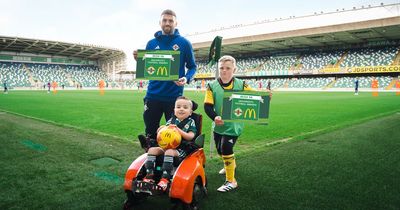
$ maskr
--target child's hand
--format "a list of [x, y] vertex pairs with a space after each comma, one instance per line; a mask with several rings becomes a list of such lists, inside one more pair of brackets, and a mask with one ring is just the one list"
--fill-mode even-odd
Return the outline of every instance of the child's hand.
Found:
[[215, 124], [218, 125], [223, 125], [224, 123], [224, 122], [221, 117], [222, 116], [216, 116], [214, 119]]
[[174, 124], [171, 124], [167, 126], [171, 128], [175, 128], [178, 127]]

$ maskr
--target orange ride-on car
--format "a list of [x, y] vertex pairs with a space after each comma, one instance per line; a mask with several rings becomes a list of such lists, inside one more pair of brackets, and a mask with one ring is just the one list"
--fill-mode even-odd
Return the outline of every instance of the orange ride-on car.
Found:
[[154, 173], [155, 184], [144, 182], [141, 181], [146, 175], [145, 163], [147, 155], [147, 153], [140, 156], [132, 162], [125, 175], [124, 188], [127, 195], [127, 199], [124, 204], [123, 208], [128, 209], [137, 204], [146, 200], [147, 196], [164, 195], [168, 195], [173, 204], [172, 208], [175, 209], [181, 207], [184, 209], [198, 209], [199, 201], [207, 195], [207, 188], [206, 190], [207, 181], [204, 168], [206, 160], [203, 148], [204, 142], [204, 134], [201, 134], [202, 124], [202, 117], [200, 114], [192, 113], [192, 117], [195, 121], [198, 133], [194, 141], [198, 148], [179, 163], [174, 162], [174, 168], [173, 177], [167, 190], [163, 191], [157, 184], [161, 178], [162, 174], [161, 168], [163, 160], [163, 156], [158, 156], [156, 160], [155, 175]]

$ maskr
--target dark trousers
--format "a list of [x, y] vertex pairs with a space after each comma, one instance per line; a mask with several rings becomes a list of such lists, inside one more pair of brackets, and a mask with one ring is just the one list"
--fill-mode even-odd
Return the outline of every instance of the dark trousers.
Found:
[[159, 128], [162, 115], [164, 114], [165, 118], [166, 121], [170, 119], [171, 118], [174, 111], [175, 102], [168, 102], [153, 100], [145, 99], [144, 102], [144, 110], [143, 117], [145, 124], [145, 131], [146, 135], [150, 136], [150, 138], [155, 139], [157, 135], [157, 129]]
[[238, 138], [238, 136], [236, 136], [222, 135], [215, 132], [213, 132], [214, 136], [214, 139], [216, 148], [219, 155], [230, 155], [234, 153], [233, 150], [233, 148]]

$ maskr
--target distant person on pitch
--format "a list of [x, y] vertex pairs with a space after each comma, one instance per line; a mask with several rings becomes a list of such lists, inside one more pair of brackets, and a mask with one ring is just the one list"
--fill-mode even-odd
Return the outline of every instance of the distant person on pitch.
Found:
[[47, 93], [50, 93], [51, 83], [49, 82], [48, 81], [47, 86], [48, 90]]
[[356, 78], [355, 83], [355, 91], [354, 95], [358, 95], [359, 82], [358, 78]]
[[7, 83], [5, 82], [3, 83], [4, 87], [4, 94], [8, 94], [8, 90]]

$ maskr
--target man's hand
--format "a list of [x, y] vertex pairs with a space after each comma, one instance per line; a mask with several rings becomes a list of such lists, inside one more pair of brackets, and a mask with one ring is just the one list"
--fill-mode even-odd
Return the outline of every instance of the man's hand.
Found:
[[187, 81], [186, 77], [181, 77], [181, 79], [180, 77], [178, 81], [175, 81], [175, 84], [179, 86], [184, 86], [185, 85]]
[[133, 56], [136, 61], [137, 59], [138, 51], [136, 50], [133, 51]]

